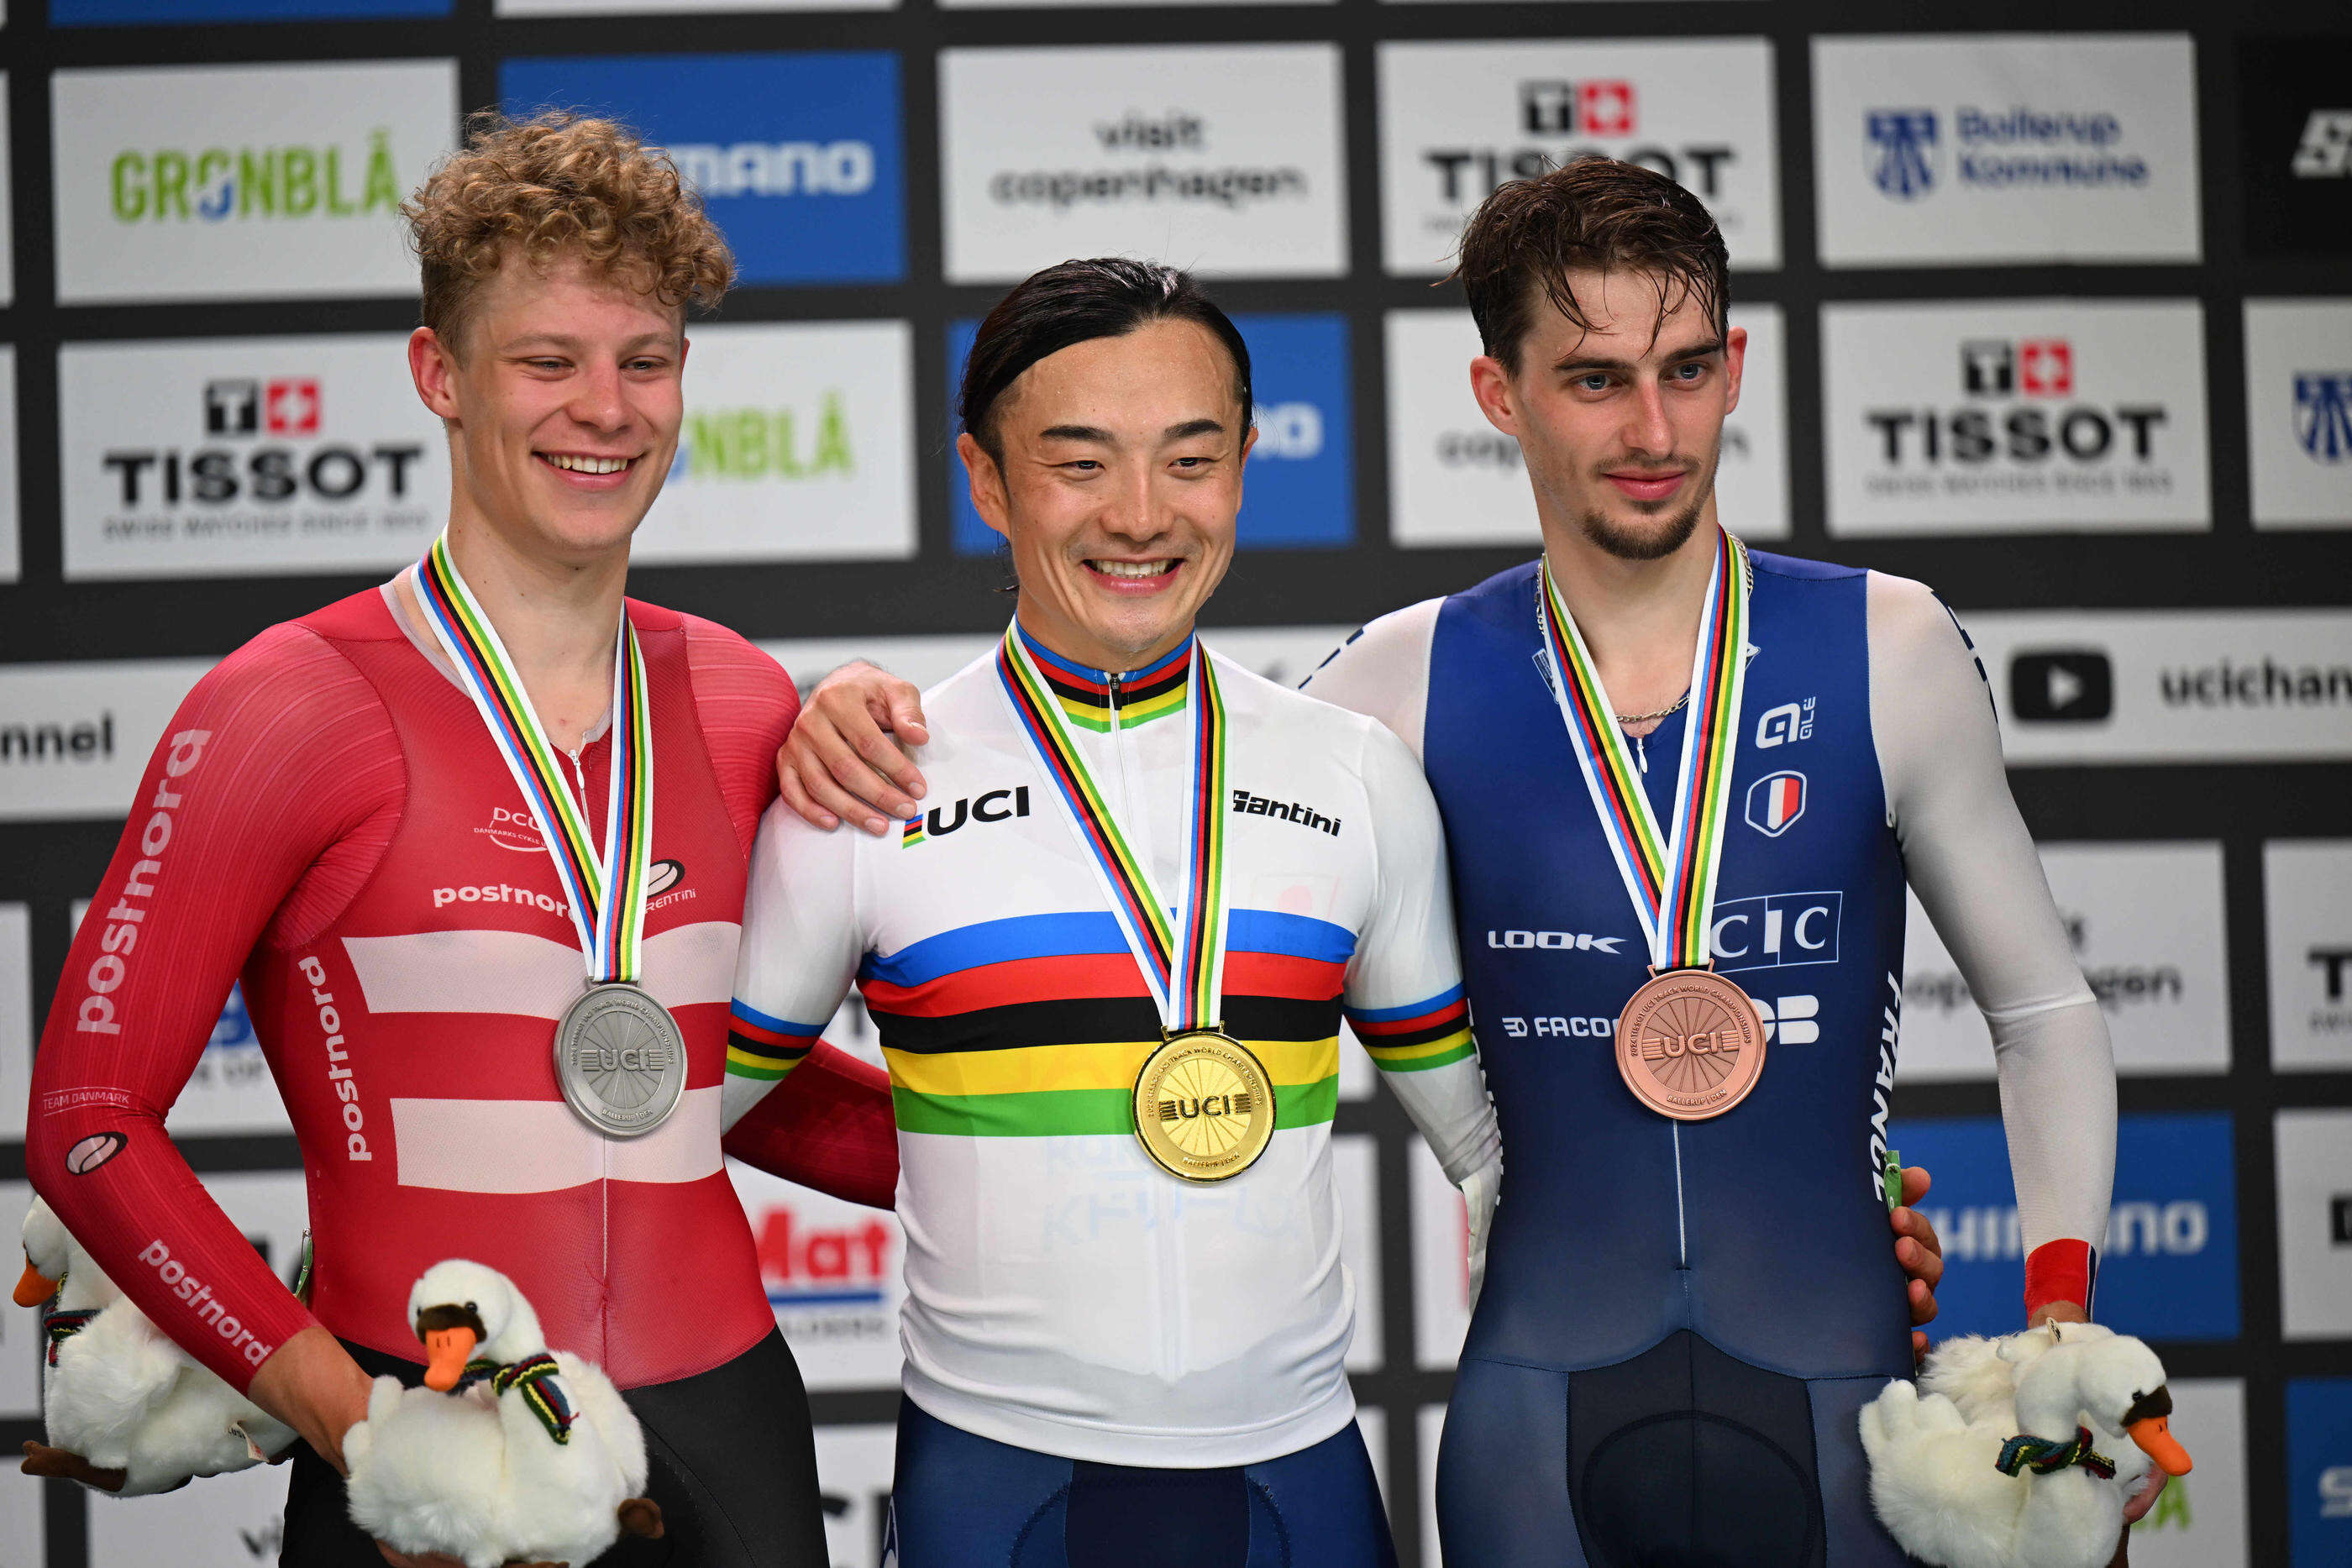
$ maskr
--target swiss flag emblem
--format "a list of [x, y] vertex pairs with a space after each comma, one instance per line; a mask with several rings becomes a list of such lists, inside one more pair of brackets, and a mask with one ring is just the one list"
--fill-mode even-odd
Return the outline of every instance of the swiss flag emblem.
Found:
[[313, 435], [319, 432], [320, 411], [319, 382], [315, 378], [272, 379], [266, 387], [265, 412], [268, 433], [276, 435]]
[[1583, 132], [1595, 136], [1629, 136], [1634, 133], [1635, 125], [1633, 84], [1630, 80], [1612, 79], [1585, 82], [1580, 85], [1580, 117]]
[[2074, 387], [2071, 343], [2064, 339], [2025, 339], [2019, 343], [2020, 389], [2027, 395], [2053, 396], [2072, 394]]
[[1746, 797], [1745, 817], [1749, 825], [1769, 837], [1779, 837], [1801, 818], [1805, 809], [1806, 779], [1801, 772], [1782, 770], [1753, 783]]

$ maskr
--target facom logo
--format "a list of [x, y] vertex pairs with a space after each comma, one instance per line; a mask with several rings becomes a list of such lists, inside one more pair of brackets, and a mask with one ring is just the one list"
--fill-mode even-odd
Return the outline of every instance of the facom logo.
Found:
[[873, 188], [877, 162], [873, 146], [865, 141], [843, 140], [827, 142], [802, 141], [673, 144], [667, 150], [682, 179], [706, 198], [859, 195]]
[[331, 442], [306, 448], [267, 439], [313, 436], [320, 433], [323, 403], [320, 381], [312, 377], [221, 379], [205, 383], [201, 402], [205, 435], [216, 443], [192, 448], [109, 449], [100, 462], [117, 479], [116, 505], [128, 511], [195, 504], [221, 507], [241, 501], [277, 503], [312, 500], [359, 503], [373, 481], [382, 484], [384, 500], [406, 499], [413, 465], [422, 462], [426, 449], [417, 443], [377, 443], [363, 446]]
[[2352, 371], [2330, 372], [2297, 372], [2294, 378], [2297, 441], [2304, 452], [2317, 462], [2332, 465], [2352, 457]]
[[1637, 88], [1632, 79], [1610, 78], [1591, 80], [1532, 79], [1518, 83], [1517, 139], [1507, 145], [1434, 147], [1423, 152], [1423, 162], [1438, 172], [1441, 199], [1450, 206], [1471, 206], [1507, 181], [1538, 177], [1554, 168], [1588, 157], [1609, 157], [1646, 166], [1710, 201], [1721, 194], [1723, 172], [1737, 157], [1729, 144], [1643, 142], [1637, 139]]
[[758, 1260], [770, 1302], [777, 1308], [882, 1304], [893, 1261], [894, 1235], [890, 1225], [872, 1216], [838, 1228], [810, 1224], [789, 1205], [770, 1206], [758, 1218], [755, 1228]]
[[335, 143], [228, 148], [123, 150], [110, 164], [111, 212], [121, 224], [201, 222], [210, 224], [253, 219], [348, 218], [397, 211], [405, 187], [393, 156], [390, 130], [380, 128], [369, 132], [364, 150]]
[[1873, 109], [1864, 112], [1864, 147], [1873, 183], [1890, 199], [1910, 202], [1930, 195], [1944, 181], [1942, 130], [1948, 123], [1951, 180], [1961, 186], [1992, 190], [2100, 189], [2147, 185], [2150, 172], [2146, 158], [2119, 150], [2124, 133], [2120, 118], [2105, 110], [2042, 110], [2021, 104], [1993, 109], [1964, 104], [1946, 117], [1928, 108]]
[[842, 393], [831, 390], [822, 396], [813, 421], [800, 409], [730, 408], [702, 411], [688, 414], [669, 474], [670, 480], [708, 479], [736, 482], [797, 481], [856, 472], [850, 426]]
[[[2061, 338], [1963, 340], [1958, 352], [1960, 391], [1968, 402], [1958, 408], [1873, 408], [1862, 415], [1878, 437], [1880, 462], [1888, 469], [1985, 468], [2004, 464], [2032, 469], [2062, 462], [2080, 470], [2126, 462], [2142, 470], [2154, 467], [2158, 435], [2169, 420], [2163, 403], [2096, 403], [2087, 401], [2050, 407], [2040, 400], [2069, 398], [2074, 392], [2078, 361], [2071, 340]], [[2169, 475], [2153, 474], [2151, 482], [2168, 488]]]
[[2291, 164], [2293, 174], [2299, 179], [2352, 178], [2352, 110], [2314, 110], [2309, 115]]

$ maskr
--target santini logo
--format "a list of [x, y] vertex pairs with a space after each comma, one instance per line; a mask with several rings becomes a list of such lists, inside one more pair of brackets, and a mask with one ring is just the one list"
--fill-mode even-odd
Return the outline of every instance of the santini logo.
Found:
[[74, 1144], [67, 1153], [65, 1163], [68, 1173], [77, 1176], [88, 1176], [111, 1160], [126, 1147], [126, 1138], [118, 1131], [106, 1131], [89, 1135]]
[[1302, 804], [1282, 802], [1255, 794], [1244, 789], [1235, 789], [1234, 792], [1232, 810], [1234, 813], [1274, 817], [1304, 825], [1335, 837], [1340, 832], [1341, 820], [1325, 816]]

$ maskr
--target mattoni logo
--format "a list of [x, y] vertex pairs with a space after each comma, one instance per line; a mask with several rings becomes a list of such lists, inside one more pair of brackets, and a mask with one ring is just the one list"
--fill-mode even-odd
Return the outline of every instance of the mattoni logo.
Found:
[[881, 1305], [893, 1266], [896, 1237], [890, 1226], [876, 1217], [837, 1227], [811, 1224], [790, 1205], [779, 1204], [767, 1207], [756, 1219], [754, 1228], [761, 1270], [771, 1304], [778, 1308], [824, 1306]]
[[2298, 179], [2352, 179], [2352, 109], [2314, 109], [2310, 113], [2290, 164], [2292, 174]]
[[2095, 723], [2110, 719], [2114, 709], [2114, 670], [2107, 653], [2098, 649], [2063, 649], [2059, 650], [2019, 650], [2011, 654], [2009, 674], [2009, 707], [2011, 717], [2027, 722]]

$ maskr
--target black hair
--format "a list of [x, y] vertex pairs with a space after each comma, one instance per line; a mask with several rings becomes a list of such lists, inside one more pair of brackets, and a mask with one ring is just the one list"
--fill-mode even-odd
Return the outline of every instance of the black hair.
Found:
[[999, 301], [980, 325], [965, 364], [958, 408], [960, 423], [995, 460], [1002, 461], [1001, 443], [991, 416], [999, 399], [1028, 368], [1055, 352], [1094, 339], [1122, 336], [1159, 320], [1190, 320], [1207, 329], [1225, 347], [1233, 361], [1243, 430], [1248, 429], [1253, 411], [1250, 360], [1246, 345], [1232, 321], [1185, 271], [1148, 262], [1108, 257], [1066, 261], [1031, 275]]

